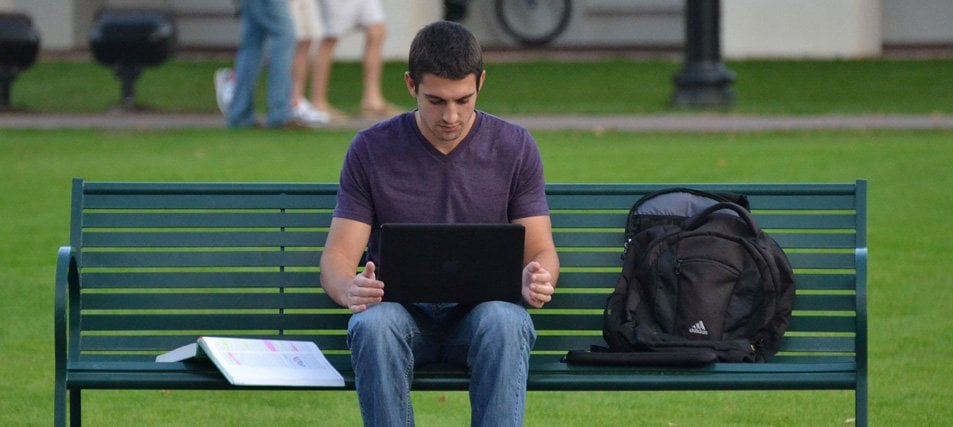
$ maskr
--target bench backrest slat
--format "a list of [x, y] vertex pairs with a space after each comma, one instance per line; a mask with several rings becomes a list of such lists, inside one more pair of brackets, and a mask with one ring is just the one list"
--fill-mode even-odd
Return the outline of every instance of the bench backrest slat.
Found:
[[[319, 262], [335, 202], [336, 184], [186, 183], [94, 183], [77, 180], [74, 184], [71, 245], [79, 255], [77, 262], [83, 287], [79, 292], [79, 306], [73, 309], [83, 333], [70, 341], [71, 352], [87, 358], [108, 357], [143, 358], [193, 341], [199, 335], [218, 335], [312, 339], [332, 354], [347, 354], [344, 332], [349, 313], [332, 302], [320, 290]], [[561, 283], [554, 301], [542, 310], [530, 310], [539, 334], [536, 353], [558, 353], [601, 344], [602, 309], [619, 276], [624, 225], [629, 208], [640, 196], [664, 187], [685, 186], [712, 191], [730, 190], [748, 195], [756, 220], [785, 248], [796, 270], [799, 293], [789, 334], [783, 343], [782, 358], [819, 362], [842, 360], [845, 353], [856, 352], [857, 310], [865, 310], [863, 289], [858, 293], [858, 250], [865, 250], [866, 238], [864, 188], [853, 184], [549, 184], [547, 188], [556, 241], [562, 264]]]
[[82, 274], [82, 281], [85, 289], [117, 289], [135, 287], [160, 289], [193, 288], [200, 284], [204, 288], [254, 288], [258, 287], [273, 288], [320, 288], [320, 277], [318, 271], [300, 271], [269, 272], [251, 271], [219, 272], [194, 272], [158, 271], [153, 272], [95, 273], [87, 272]]
[[123, 212], [113, 211], [107, 212], [89, 213], [85, 215], [84, 222], [88, 229], [95, 230], [102, 228], [116, 229], [127, 228], [206, 228], [224, 230], [246, 228], [254, 228], [309, 227], [329, 223], [330, 213], [281, 212], [276, 209], [268, 209], [274, 212], [222, 212], [210, 213], [206, 212], [198, 213], [163, 212], [152, 211], [141, 213], [127, 210]]
[[205, 267], [212, 268], [243, 267], [255, 268], [280, 267], [289, 267], [293, 266], [304, 267], [317, 266], [320, 258], [320, 252], [314, 251], [281, 251], [277, 250], [255, 251], [187, 251], [181, 252], [164, 250], [159, 252], [117, 251], [113, 252], [95, 251], [84, 254], [84, 266], [90, 268], [127, 268], [131, 269]]

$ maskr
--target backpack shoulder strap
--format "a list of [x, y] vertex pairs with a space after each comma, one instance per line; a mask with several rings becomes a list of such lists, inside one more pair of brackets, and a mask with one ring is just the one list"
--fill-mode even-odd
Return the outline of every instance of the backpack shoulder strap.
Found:
[[565, 363], [575, 364], [594, 365], [637, 366], [699, 366], [714, 363], [718, 360], [717, 354], [714, 350], [701, 349], [694, 351], [621, 352], [569, 350], [564, 358]]

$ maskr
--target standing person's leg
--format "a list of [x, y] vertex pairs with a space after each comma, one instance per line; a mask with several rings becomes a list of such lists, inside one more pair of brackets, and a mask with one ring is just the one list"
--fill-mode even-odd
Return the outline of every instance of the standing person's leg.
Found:
[[294, 23], [296, 42], [292, 68], [292, 106], [297, 106], [304, 96], [308, 74], [308, 68], [310, 61], [310, 52], [312, 36], [312, 30], [310, 22], [316, 18], [307, 15], [315, 11], [308, 6], [315, 0], [288, 0], [289, 11]]
[[261, 23], [268, 35], [269, 48], [268, 57], [267, 121], [268, 127], [281, 127], [292, 120], [291, 107], [291, 70], [295, 44], [293, 25], [288, 9], [287, 0], [259, 0], [263, 5], [264, 16]]
[[320, 42], [315, 59], [313, 70], [311, 102], [316, 110], [327, 112], [334, 119], [340, 118], [340, 113], [330, 106], [328, 95], [328, 90], [334, 58], [334, 53], [338, 39], [325, 37]]
[[355, 12], [359, 6], [357, 0], [340, 1], [336, 0], [318, 0], [318, 7], [323, 34], [317, 50], [313, 68], [311, 101], [315, 110], [325, 112], [333, 122], [345, 118], [341, 112], [332, 107], [329, 100], [329, 88], [334, 60], [335, 49], [340, 36], [354, 25]]
[[292, 69], [292, 115], [304, 124], [313, 127], [321, 126], [328, 123], [329, 119], [327, 114], [316, 111], [304, 95], [307, 84], [308, 70], [311, 63], [311, 53], [312, 41], [318, 37], [319, 30], [317, 0], [288, 0], [295, 26], [296, 40], [296, 46]]
[[227, 116], [227, 123], [229, 127], [250, 127], [255, 125], [254, 102], [254, 94], [260, 68], [265, 34], [263, 30], [259, 25], [259, 16], [262, 12], [261, 3], [257, 1], [243, 1], [241, 7], [241, 34], [235, 64], [234, 95], [228, 107]]
[[364, 29], [366, 38], [363, 55], [363, 86], [361, 102], [361, 109], [362, 115], [372, 118], [385, 118], [390, 117], [398, 113], [398, 109], [387, 102], [383, 94], [382, 87], [383, 59], [383, 47], [386, 36], [386, 18], [380, 0], [363, 0], [358, 11], [358, 25]]
[[363, 89], [361, 103], [362, 111], [370, 113], [387, 112], [388, 106], [383, 96], [381, 83], [383, 66], [382, 53], [383, 45], [386, 34], [386, 25], [382, 22], [368, 26], [365, 31], [366, 35], [366, 41], [363, 54]]
[[532, 321], [526, 309], [519, 305], [500, 301], [492, 301], [477, 305], [465, 317], [446, 343], [446, 356], [450, 362], [468, 366], [471, 372], [470, 387], [471, 424], [475, 426], [505, 427], [522, 425], [524, 416], [530, 351], [535, 343], [536, 335]]
[[309, 55], [311, 43], [309, 40], [297, 40], [292, 69], [292, 106], [298, 105], [304, 98], [309, 60]]

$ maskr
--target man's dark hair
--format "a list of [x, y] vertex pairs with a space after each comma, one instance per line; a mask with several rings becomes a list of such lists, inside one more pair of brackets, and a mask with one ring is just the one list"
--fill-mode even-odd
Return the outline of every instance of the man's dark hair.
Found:
[[447, 21], [438, 21], [423, 28], [417, 33], [410, 47], [408, 64], [410, 77], [415, 83], [419, 84], [421, 77], [424, 73], [429, 73], [439, 77], [454, 80], [462, 80], [472, 73], [475, 77], [479, 90], [479, 80], [483, 70], [482, 49], [473, 34], [460, 24]]

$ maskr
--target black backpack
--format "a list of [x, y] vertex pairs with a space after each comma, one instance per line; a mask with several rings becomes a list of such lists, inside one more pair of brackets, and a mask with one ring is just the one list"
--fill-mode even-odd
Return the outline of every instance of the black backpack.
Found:
[[[689, 189], [667, 189], [647, 195], [635, 203], [628, 216], [623, 268], [615, 290], [608, 300], [605, 312], [603, 334], [611, 352], [638, 352], [693, 353], [684, 362], [763, 362], [778, 352], [781, 339], [788, 326], [795, 297], [794, 275], [788, 259], [778, 244], [761, 230], [750, 214], [746, 197], [734, 194], [715, 194]], [[635, 361], [665, 360], [662, 354], [648, 355], [644, 354]], [[679, 357], [674, 357], [669, 364], [678, 364]], [[625, 363], [623, 359], [616, 358], [616, 363]]]

